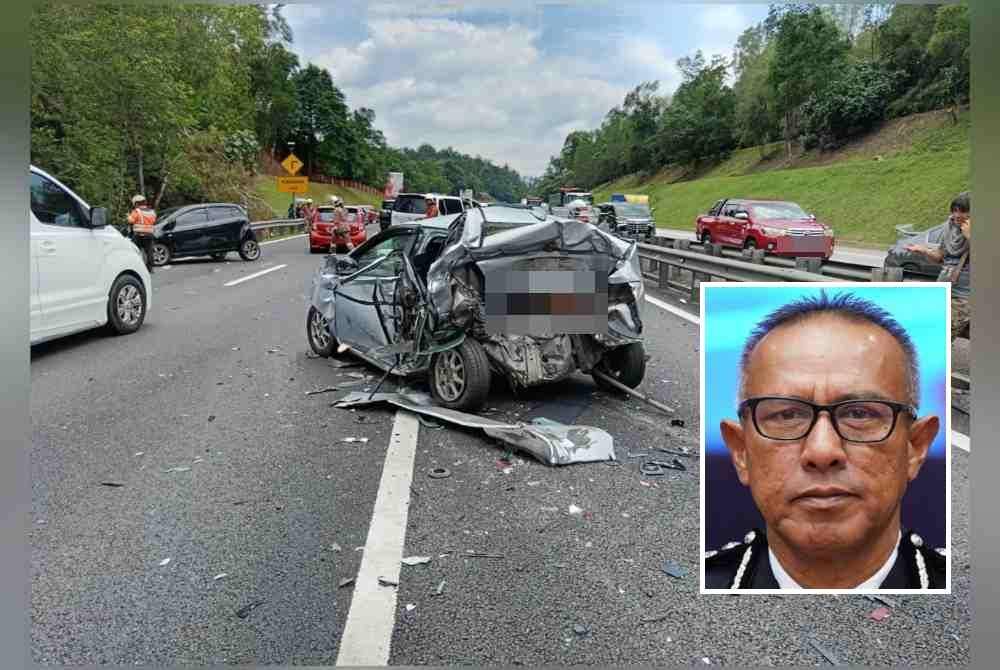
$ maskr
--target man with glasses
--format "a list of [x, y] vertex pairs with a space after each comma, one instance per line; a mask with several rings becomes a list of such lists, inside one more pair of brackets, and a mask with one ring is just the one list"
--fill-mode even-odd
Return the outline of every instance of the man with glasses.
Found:
[[929, 548], [915, 531], [901, 529], [900, 506], [909, 482], [916, 478], [939, 429], [939, 417], [918, 414], [919, 378], [915, 347], [906, 331], [881, 307], [847, 292], [831, 296], [822, 290], [818, 297], [801, 298], [772, 312], [753, 330], [742, 351], [737, 420], [723, 420], [720, 429], [741, 483], [749, 488], [766, 526], [749, 532], [742, 543], [731, 543], [706, 555], [706, 589], [945, 589], [945, 552]]

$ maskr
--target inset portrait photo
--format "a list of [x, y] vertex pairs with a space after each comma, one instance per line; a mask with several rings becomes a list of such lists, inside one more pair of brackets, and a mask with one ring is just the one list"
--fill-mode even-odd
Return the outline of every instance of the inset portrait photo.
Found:
[[701, 592], [904, 593], [927, 591], [950, 593], [949, 541], [951, 524], [950, 477], [950, 287], [946, 283], [740, 283], [702, 284], [701, 377], [701, 529], [702, 549]]

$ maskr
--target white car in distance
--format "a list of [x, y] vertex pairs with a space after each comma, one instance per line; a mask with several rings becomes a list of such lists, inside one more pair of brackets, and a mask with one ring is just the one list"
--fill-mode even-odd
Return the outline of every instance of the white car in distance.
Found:
[[30, 345], [103, 326], [118, 334], [130, 334], [140, 328], [151, 305], [151, 278], [138, 247], [107, 222], [107, 210], [103, 207], [91, 207], [79, 196], [51, 175], [32, 165], [30, 169], [30, 230], [31, 252]]

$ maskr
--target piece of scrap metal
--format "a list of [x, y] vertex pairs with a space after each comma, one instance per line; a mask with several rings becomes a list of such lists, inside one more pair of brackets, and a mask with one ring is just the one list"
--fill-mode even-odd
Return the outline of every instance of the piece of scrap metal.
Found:
[[600, 428], [578, 425], [565, 425], [554, 422], [523, 424], [502, 423], [473, 414], [445, 408], [434, 404], [429, 394], [415, 391], [405, 392], [368, 394], [356, 392], [350, 393], [333, 405], [339, 408], [348, 408], [380, 403], [388, 403], [403, 409], [465, 427], [481, 429], [489, 436], [532, 454], [540, 461], [549, 465], [563, 465], [574, 463], [616, 460], [612, 436]]

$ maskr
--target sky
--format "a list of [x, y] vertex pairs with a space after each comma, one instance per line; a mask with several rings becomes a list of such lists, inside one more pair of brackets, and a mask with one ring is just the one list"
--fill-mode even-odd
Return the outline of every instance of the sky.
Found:
[[624, 3], [584, 0], [577, 2], [488, 2], [481, 0], [421, 3], [348, 1], [287, 4], [282, 11], [293, 31], [292, 49], [304, 64], [313, 63], [328, 70], [352, 109], [365, 106], [374, 110], [377, 124], [392, 147], [415, 147], [425, 143], [506, 164], [525, 177], [540, 176], [570, 131], [596, 128], [610, 109], [621, 104], [628, 91], [644, 81], [659, 80], [661, 93], [671, 93], [681, 81], [675, 61], [698, 51], [730, 57], [738, 34], [767, 16], [767, 4], [689, 4], [639, 1]]

